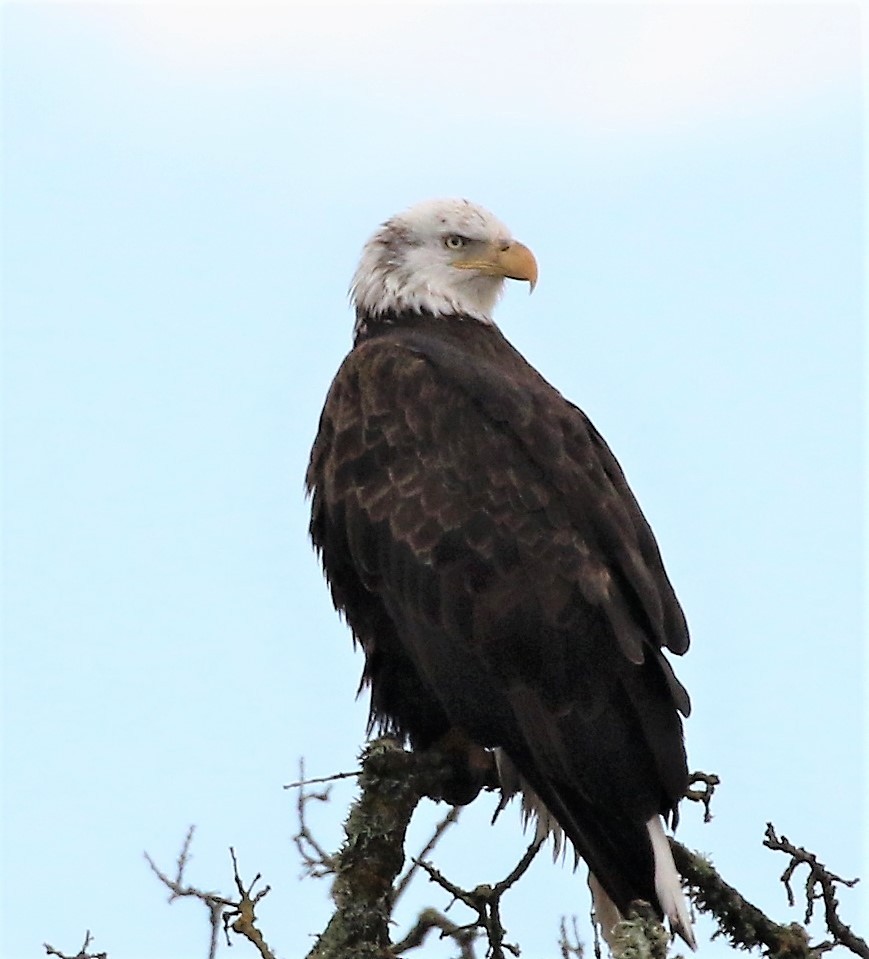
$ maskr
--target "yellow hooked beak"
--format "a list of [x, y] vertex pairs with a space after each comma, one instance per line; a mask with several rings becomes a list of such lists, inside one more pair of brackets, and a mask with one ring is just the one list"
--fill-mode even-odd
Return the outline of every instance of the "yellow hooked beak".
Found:
[[452, 265], [461, 269], [475, 270], [486, 275], [529, 281], [531, 291], [533, 291], [538, 279], [538, 269], [535, 257], [528, 247], [516, 241], [504, 244], [492, 243], [481, 249], [474, 250], [468, 255], [455, 257]]

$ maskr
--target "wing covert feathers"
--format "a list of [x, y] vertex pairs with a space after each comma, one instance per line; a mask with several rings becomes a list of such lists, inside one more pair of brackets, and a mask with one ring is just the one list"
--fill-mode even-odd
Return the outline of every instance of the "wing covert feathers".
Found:
[[311, 537], [320, 552], [334, 600], [366, 654], [363, 682], [371, 687], [371, 725], [407, 737], [415, 747], [426, 748], [457, 725], [478, 745], [497, 749], [578, 851], [619, 909], [638, 896], [654, 903], [691, 934], [661, 863], [666, 840], [645, 825], [673, 815], [688, 782], [679, 710], [686, 716], [691, 704], [661, 650], [686, 651], [688, 630], [650, 529], [613, 455], [586, 417], [543, 379], [492, 327], [460, 319], [415, 317], [361, 341], [344, 361], [328, 393], [306, 478], [312, 497]]

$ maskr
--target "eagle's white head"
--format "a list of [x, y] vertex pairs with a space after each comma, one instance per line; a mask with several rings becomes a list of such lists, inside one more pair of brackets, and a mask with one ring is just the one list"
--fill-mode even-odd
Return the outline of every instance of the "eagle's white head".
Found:
[[436, 315], [460, 315], [491, 323], [493, 310], [507, 278], [527, 280], [532, 290], [537, 280], [537, 265], [531, 250], [513, 239], [507, 227], [487, 210], [464, 199], [427, 200], [387, 220], [365, 245], [350, 291], [357, 317], [357, 330], [364, 326], [366, 321], [388, 313], [427, 312]]

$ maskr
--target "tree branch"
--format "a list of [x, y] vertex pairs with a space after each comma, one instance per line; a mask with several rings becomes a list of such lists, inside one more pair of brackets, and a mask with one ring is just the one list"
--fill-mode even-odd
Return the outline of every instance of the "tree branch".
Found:
[[189, 853], [196, 826], [190, 825], [176, 863], [176, 876], [172, 880], [158, 868], [148, 853], [144, 853], [145, 858], [153, 872], [170, 892], [169, 904], [177, 899], [187, 897], [196, 899], [202, 902], [208, 910], [211, 933], [208, 959], [215, 959], [217, 953], [219, 933], [222, 915], [225, 908], [231, 907], [232, 903], [216, 893], [204, 891], [184, 883], [184, 872], [189, 859]]
[[451, 921], [442, 913], [434, 909], [430, 908], [422, 911], [419, 915], [416, 923], [403, 940], [393, 946], [392, 953], [396, 956], [402, 955], [406, 952], [423, 944], [429, 932], [435, 929], [439, 929], [441, 934], [440, 938], [451, 938], [460, 949], [460, 959], [475, 959], [473, 944], [477, 937], [476, 928], [461, 927]]
[[393, 897], [393, 906], [397, 903], [420, 867], [420, 860], [431, 853], [448, 828], [457, 822], [461, 810], [460, 806], [452, 806], [447, 814], [436, 827], [430, 839], [416, 857], [412, 859], [412, 863], [410, 867], [397, 883]]
[[560, 923], [559, 947], [560, 951], [561, 959], [582, 959], [584, 952], [584, 948], [579, 935], [578, 926], [576, 916], [571, 916], [573, 942], [571, 943], [567, 928], [566, 917], [562, 916]]
[[431, 879], [460, 901], [477, 913], [477, 921], [462, 928], [467, 929], [480, 928], [484, 930], [489, 940], [489, 959], [504, 959], [504, 950], [508, 951], [515, 956], [519, 955], [519, 947], [504, 942], [505, 933], [500, 914], [500, 901], [505, 892], [515, 884], [527, 870], [543, 843], [545, 838], [539, 837], [532, 842], [519, 862], [505, 879], [492, 886], [487, 884], [480, 885], [470, 891], [462, 889], [448, 880], [429, 863], [419, 861], [419, 865], [426, 871]]
[[359, 774], [338, 774], [333, 777], [323, 777], [313, 780], [305, 780], [304, 775], [304, 758], [299, 760], [300, 780], [283, 788], [298, 788], [297, 803], [297, 813], [299, 824], [299, 830], [292, 838], [303, 864], [303, 874], [313, 878], [321, 878], [335, 871], [334, 859], [316, 840], [308, 826], [306, 818], [307, 804], [314, 801], [327, 803], [330, 798], [331, 786], [319, 792], [305, 792], [305, 786], [311, 783], [318, 783]]
[[[266, 943], [262, 934], [255, 924], [255, 907], [270, 891], [268, 884], [251, 899], [251, 892], [262, 876], [258, 873], [246, 889], [240, 879], [235, 851], [231, 846], [230, 851], [234, 869], [234, 878], [239, 897], [238, 902], [232, 905], [223, 917], [224, 930], [231, 928], [235, 933], [245, 936], [256, 948], [263, 959], [275, 959], [275, 956]], [[227, 944], [231, 944], [227, 931]], [[229, 927], [230, 919], [236, 918]]]
[[841, 944], [863, 959], [869, 959], [869, 945], [846, 925], [838, 915], [838, 901], [836, 897], [836, 883], [853, 889], [859, 879], [847, 880], [832, 873], [813, 854], [800, 847], [796, 847], [783, 835], [779, 838], [772, 823], [767, 823], [764, 844], [767, 848], [788, 854], [792, 858], [781, 877], [791, 906], [796, 902], [790, 882], [796, 869], [801, 865], [807, 865], [809, 870], [805, 885], [806, 902], [805, 923], [811, 923], [815, 903], [820, 900], [823, 904], [826, 926], [833, 937], [833, 941], [816, 946], [815, 951], [821, 953]]
[[749, 902], [733, 887], [726, 883], [708, 860], [698, 854], [691, 852], [679, 842], [669, 839], [675, 863], [689, 890], [693, 902], [700, 911], [711, 914], [717, 921], [720, 931], [734, 946], [746, 949], [763, 948], [771, 959], [812, 959], [813, 955], [805, 929], [797, 924], [781, 925], [768, 918], [762, 911]]
[[[688, 787], [685, 794], [685, 798], [691, 801], [703, 803], [704, 811], [704, 823], [709, 823], [712, 819], [710, 805], [716, 788], [720, 783], [720, 778], [715, 774], [709, 774], [699, 771], [690, 774]], [[694, 788], [697, 783], [702, 784], [700, 788]]]
[[389, 949], [389, 928], [393, 899], [393, 884], [404, 863], [404, 840], [410, 818], [420, 799], [431, 791], [444, 771], [437, 758], [406, 752], [394, 739], [382, 738], [367, 746], [362, 755], [362, 769], [359, 777], [360, 795], [352, 806], [344, 827], [346, 840], [333, 860], [336, 876], [332, 892], [336, 910], [327, 926], [308, 955], [308, 959], [382, 959]]
[[107, 952], [91, 953], [87, 951], [93, 940], [89, 929], [87, 930], [85, 936], [84, 942], [78, 953], [74, 956], [68, 956], [47, 943], [42, 944], [45, 950], [47, 955], [57, 957], [57, 959], [108, 959]]
[[170, 890], [169, 903], [178, 898], [193, 898], [202, 902], [208, 910], [211, 929], [208, 959], [215, 959], [217, 953], [219, 932], [222, 925], [227, 942], [230, 946], [229, 929], [246, 938], [259, 950], [262, 959], [275, 959], [255, 923], [254, 908], [269, 891], [270, 887], [266, 887], [251, 898], [253, 887], [261, 877], [257, 874], [249, 887], [245, 889], [239, 875], [237, 861], [234, 850], [230, 848], [234, 871], [234, 880], [239, 896], [237, 902], [213, 892], [207, 892], [185, 883], [184, 873], [189, 857], [195, 826], [190, 826], [178, 857], [175, 879], [171, 878], [158, 868], [148, 853], [144, 854], [149, 866], [164, 886]]

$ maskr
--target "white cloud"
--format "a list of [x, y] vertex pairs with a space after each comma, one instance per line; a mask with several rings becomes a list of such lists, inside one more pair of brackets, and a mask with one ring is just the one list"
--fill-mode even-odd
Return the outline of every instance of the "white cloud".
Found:
[[175, 68], [209, 73], [280, 72], [315, 90], [374, 90], [403, 102], [418, 96], [422, 105], [434, 98], [466, 110], [470, 103], [483, 111], [511, 111], [521, 116], [558, 115], [592, 132], [679, 126], [732, 113], [798, 107], [803, 100], [855, 79], [859, 66], [859, 12], [855, 6], [836, 5], [538, 4], [480, 4], [213, 6], [176, 4], [114, 9], [137, 42]]

